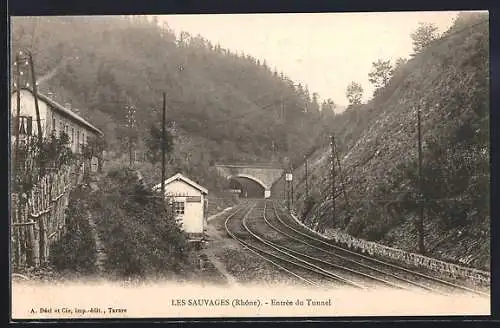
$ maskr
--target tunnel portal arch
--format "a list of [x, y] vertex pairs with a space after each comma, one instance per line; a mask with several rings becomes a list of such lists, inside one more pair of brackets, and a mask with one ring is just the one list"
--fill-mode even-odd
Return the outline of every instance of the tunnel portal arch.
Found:
[[252, 180], [262, 186], [265, 190], [269, 190], [270, 188], [270, 186], [268, 186], [258, 178], [255, 177], [251, 175], [245, 174], [236, 174], [228, 176], [228, 180], [236, 178], [248, 178], [246, 179]]
[[233, 180], [238, 181], [238, 177], [239, 178], [247, 179], [254, 182], [260, 186], [263, 190], [263, 194], [264, 198], [266, 198], [270, 197], [270, 186], [269, 186], [257, 177], [247, 174], [234, 174], [227, 177], [228, 180]]

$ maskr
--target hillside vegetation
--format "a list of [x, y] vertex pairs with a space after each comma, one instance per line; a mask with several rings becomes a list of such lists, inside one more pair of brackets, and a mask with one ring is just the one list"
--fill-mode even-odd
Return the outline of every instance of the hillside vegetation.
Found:
[[[167, 174], [182, 171], [207, 186], [213, 188], [220, 187], [222, 182], [210, 168], [214, 162], [274, 162], [282, 164], [294, 159], [285, 159], [290, 154], [299, 154], [313, 145], [315, 138], [333, 115], [333, 110], [321, 115], [316, 94], [310, 95], [306, 86], [296, 85], [285, 75], [269, 67], [265, 62], [241, 53], [237, 54], [211, 43], [200, 36], [192, 36], [184, 32], [177, 36], [167, 26], [141, 16], [127, 17], [64, 17], [14, 18], [13, 23], [13, 51], [32, 49], [41, 92], [51, 92], [56, 100], [63, 104], [69, 103], [105, 133], [111, 166], [127, 161], [124, 157], [128, 152], [126, 141], [131, 132], [126, 129], [126, 105], [136, 106], [137, 137], [136, 148], [140, 154], [148, 152], [144, 144], [152, 124], [158, 126], [161, 121], [162, 92], [166, 92], [168, 129], [175, 137], [174, 150], [169, 158]], [[158, 165], [143, 164], [147, 180], [158, 181], [159, 173]]]
[[[106, 256], [100, 273], [110, 278], [175, 278], [188, 279], [196, 276], [196, 256], [190, 247], [185, 236], [176, 224], [171, 209], [164, 206], [160, 195], [144, 187], [133, 170], [113, 170], [99, 180], [95, 189], [83, 184], [73, 191], [67, 212], [68, 230], [62, 238], [52, 245], [51, 254], [51, 265], [58, 271], [74, 277], [83, 277], [99, 274], [96, 264], [97, 256], [97, 235], [102, 245], [102, 250]], [[93, 232], [88, 219], [90, 215], [95, 223], [95, 232]]]
[[461, 13], [449, 30], [397, 70], [387, 85], [376, 93], [373, 99], [366, 104], [351, 106], [343, 113], [335, 117], [332, 128], [337, 140], [347, 196], [347, 203], [342, 195], [336, 199], [337, 216], [333, 225], [331, 214], [332, 202], [329, 198], [331, 186], [328, 139], [324, 138], [323, 145], [308, 158], [310, 197], [305, 196], [304, 167], [300, 166], [295, 172], [296, 207], [306, 223], [320, 230], [335, 227], [358, 237], [417, 252], [418, 246], [415, 222], [418, 213], [417, 138], [417, 108], [421, 109], [423, 147], [422, 186], [422, 200], [425, 209], [424, 232], [426, 254], [446, 260], [489, 270], [490, 255], [489, 168], [489, 36], [487, 15]]

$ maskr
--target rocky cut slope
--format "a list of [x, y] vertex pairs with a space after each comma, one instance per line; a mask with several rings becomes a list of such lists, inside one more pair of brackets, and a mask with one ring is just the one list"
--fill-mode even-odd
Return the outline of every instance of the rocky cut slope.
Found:
[[[425, 209], [424, 232], [426, 253], [431, 256], [483, 269], [489, 269], [490, 250], [489, 237], [490, 216], [489, 211], [489, 36], [487, 15], [460, 14], [452, 28], [421, 53], [416, 55], [395, 73], [389, 85], [378, 93], [368, 104], [347, 110], [348, 120], [342, 129], [334, 128], [334, 133], [342, 135], [340, 159], [347, 197], [336, 198], [337, 217], [332, 225], [332, 212], [329, 148], [317, 152], [309, 161], [309, 197], [305, 196], [304, 166], [295, 170], [297, 197], [296, 206], [304, 221], [320, 231], [333, 226], [358, 237], [416, 252], [418, 241], [414, 222], [418, 214], [416, 196], [418, 190], [417, 167], [417, 109], [420, 108], [423, 146], [422, 193]], [[362, 128], [362, 132], [353, 138], [346, 137], [345, 127], [353, 125]]]

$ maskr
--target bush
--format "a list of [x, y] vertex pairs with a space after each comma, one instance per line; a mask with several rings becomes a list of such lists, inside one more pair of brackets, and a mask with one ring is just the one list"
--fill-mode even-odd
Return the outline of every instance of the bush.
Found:
[[117, 169], [112, 171], [101, 181], [99, 190], [92, 195], [92, 206], [99, 233], [107, 254], [106, 270], [119, 277], [139, 277], [155, 275], [166, 275], [192, 269], [188, 259], [186, 238], [175, 223], [172, 213], [164, 207], [161, 195], [140, 186], [134, 171], [127, 169]]
[[74, 190], [70, 195], [70, 200], [68, 208], [66, 210], [66, 216], [68, 217], [67, 230], [63, 237], [53, 244], [51, 246], [49, 261], [57, 271], [63, 271], [86, 275], [95, 273], [96, 248], [87, 216], [87, 212], [85, 208], [84, 197], [87, 191], [82, 188]]
[[311, 212], [311, 211], [317, 203], [318, 202], [317, 198], [313, 195], [308, 195], [304, 201], [304, 205], [302, 210], [301, 217], [303, 218], [304, 222], [308, 216]]

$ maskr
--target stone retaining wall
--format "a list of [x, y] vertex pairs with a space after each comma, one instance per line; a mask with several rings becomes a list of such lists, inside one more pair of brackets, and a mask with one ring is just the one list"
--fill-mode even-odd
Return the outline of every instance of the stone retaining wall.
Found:
[[318, 233], [305, 225], [293, 214], [290, 215], [302, 226], [320, 237], [326, 238], [344, 246], [352, 250], [372, 256], [374, 255], [394, 260], [398, 262], [408, 264], [417, 267], [421, 267], [442, 273], [447, 273], [450, 277], [457, 278], [463, 278], [486, 284], [490, 284], [490, 272], [464, 267], [425, 256], [413, 253], [357, 238], [337, 230], [332, 230], [329, 236]]

